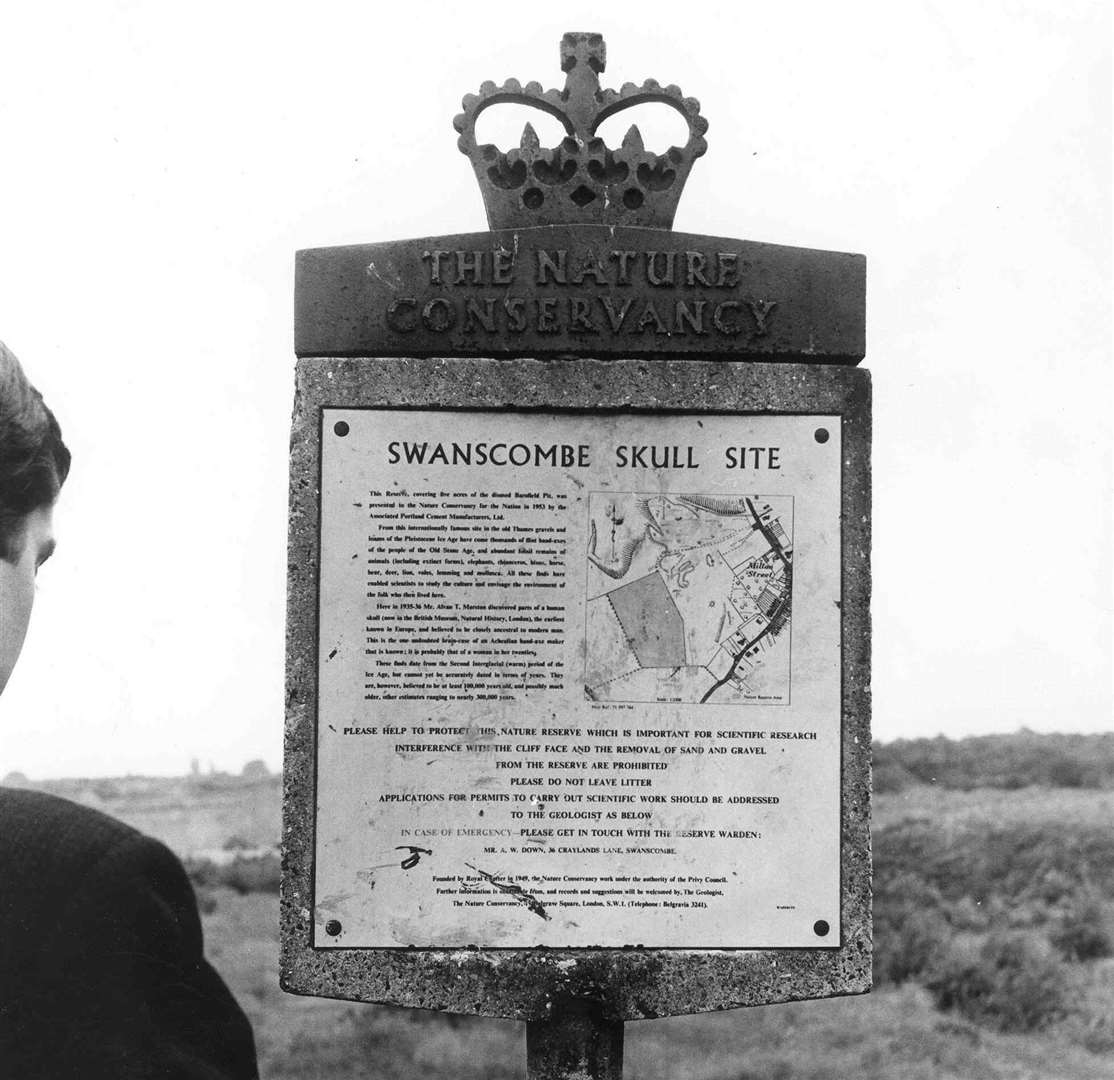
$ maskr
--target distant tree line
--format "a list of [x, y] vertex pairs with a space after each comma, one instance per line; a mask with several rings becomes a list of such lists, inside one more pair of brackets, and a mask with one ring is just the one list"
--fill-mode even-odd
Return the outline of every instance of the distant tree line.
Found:
[[932, 784], [951, 789], [970, 790], [977, 788], [1017, 789], [1032, 786], [1103, 789], [1114, 789], [1114, 733], [1092, 734], [1041, 734], [1024, 729], [1016, 734], [980, 736], [954, 740], [943, 737], [902, 740], [874, 746], [874, 790], [881, 793], [902, 791], [915, 784]]

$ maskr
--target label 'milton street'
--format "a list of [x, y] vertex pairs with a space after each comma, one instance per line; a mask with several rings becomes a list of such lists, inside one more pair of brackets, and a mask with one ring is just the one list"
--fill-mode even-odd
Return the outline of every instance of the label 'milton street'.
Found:
[[315, 947], [601, 947], [760, 948], [840, 945], [840, 422], [837, 416], [610, 415], [327, 408], [322, 411], [321, 536], [314, 936]]

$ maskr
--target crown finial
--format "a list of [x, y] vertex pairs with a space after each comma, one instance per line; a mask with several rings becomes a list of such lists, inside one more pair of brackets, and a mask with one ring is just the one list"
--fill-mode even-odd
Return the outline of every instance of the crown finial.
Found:
[[560, 49], [561, 69], [570, 74], [576, 67], [591, 69], [597, 76], [606, 69], [606, 45], [602, 36], [597, 33], [568, 32], [563, 35]]
[[[696, 99], [683, 97], [676, 85], [664, 87], [651, 78], [639, 86], [626, 82], [620, 91], [600, 88], [599, 76], [606, 68], [606, 45], [600, 33], [566, 33], [561, 40], [560, 59], [566, 78], [564, 90], [545, 90], [535, 81], [524, 86], [512, 78], [500, 86], [485, 81], [478, 93], [464, 96], [462, 113], [454, 119], [460, 150], [469, 156], [482, 191], [491, 229], [586, 222], [670, 229], [682, 189], [693, 163], [708, 149], [703, 136], [708, 126]], [[688, 125], [689, 136], [683, 147], [674, 146], [661, 156], [647, 150], [636, 126], [632, 126], [619, 148], [608, 148], [596, 132], [605, 119], [625, 109], [648, 102], [665, 104], [679, 112]], [[542, 148], [532, 125], [527, 124], [520, 145], [505, 152], [490, 144], [476, 145], [475, 122], [486, 108], [507, 103], [521, 104], [544, 111], [558, 119], [567, 133], [558, 147]]]
[[585, 127], [590, 124], [593, 112], [598, 108], [596, 100], [599, 90], [599, 76], [606, 68], [606, 48], [602, 35], [593, 33], [566, 33], [562, 38], [560, 52], [562, 70], [567, 74], [563, 96], [566, 102], [566, 108], [575, 127]]

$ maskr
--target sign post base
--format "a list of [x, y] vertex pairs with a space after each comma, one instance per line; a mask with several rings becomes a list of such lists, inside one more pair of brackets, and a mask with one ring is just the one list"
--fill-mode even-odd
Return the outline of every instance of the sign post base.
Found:
[[552, 1019], [527, 1021], [527, 1080], [622, 1080], [624, 1025], [622, 1020], [606, 1019], [598, 1003], [579, 999], [554, 1004]]

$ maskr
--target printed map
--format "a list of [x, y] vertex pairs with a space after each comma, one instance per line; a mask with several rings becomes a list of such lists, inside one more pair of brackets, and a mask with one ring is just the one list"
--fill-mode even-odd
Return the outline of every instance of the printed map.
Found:
[[586, 633], [585, 692], [590, 700], [624, 702], [674, 702], [698, 704], [789, 704], [793, 501], [792, 496], [662, 494], [591, 492], [589, 502]]

